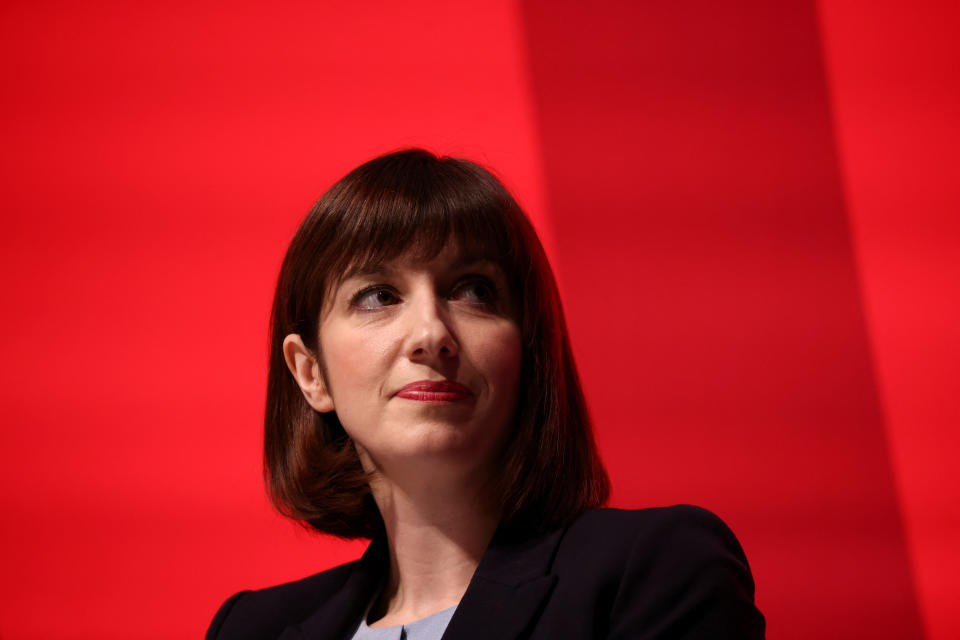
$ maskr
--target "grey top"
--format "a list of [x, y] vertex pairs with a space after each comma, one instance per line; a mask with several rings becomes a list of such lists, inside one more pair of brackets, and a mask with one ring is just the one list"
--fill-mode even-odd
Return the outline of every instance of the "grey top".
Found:
[[425, 618], [407, 624], [383, 628], [372, 628], [367, 625], [366, 612], [356, 632], [352, 637], [352, 640], [440, 640], [457, 607], [456, 605], [447, 609], [440, 611]]

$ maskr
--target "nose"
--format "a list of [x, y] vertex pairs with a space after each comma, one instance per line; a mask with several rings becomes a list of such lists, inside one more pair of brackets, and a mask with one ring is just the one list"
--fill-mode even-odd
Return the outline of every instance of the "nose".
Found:
[[409, 359], [416, 362], [428, 362], [432, 360], [456, 356], [460, 348], [450, 326], [446, 310], [436, 295], [431, 293], [416, 296], [410, 302], [408, 320], [409, 325], [406, 352]]

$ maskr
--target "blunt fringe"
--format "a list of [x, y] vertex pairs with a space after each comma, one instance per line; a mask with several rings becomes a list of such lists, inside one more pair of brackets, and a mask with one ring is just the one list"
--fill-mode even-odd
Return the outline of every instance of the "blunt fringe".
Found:
[[282, 351], [284, 336], [296, 332], [310, 350], [317, 354], [319, 318], [325, 298], [349, 269], [384, 263], [408, 254], [428, 261], [452, 241], [468, 256], [492, 260], [502, 268], [518, 306], [523, 346], [515, 423], [502, 454], [501, 470], [493, 489], [502, 508], [500, 534], [509, 535], [537, 534], [569, 523], [584, 510], [603, 505], [609, 496], [609, 481], [596, 449], [582, 391], [568, 338], [556, 283], [537, 234], [516, 201], [489, 171], [468, 160], [436, 156], [424, 150], [413, 149], [388, 154], [363, 164], [333, 185], [314, 205], [292, 239], [280, 271], [271, 316], [271, 338], [265, 420], [264, 474], [269, 494], [277, 510], [312, 529], [344, 538], [373, 538], [384, 528], [353, 445], [334, 413], [318, 413], [309, 406], [286, 365]]

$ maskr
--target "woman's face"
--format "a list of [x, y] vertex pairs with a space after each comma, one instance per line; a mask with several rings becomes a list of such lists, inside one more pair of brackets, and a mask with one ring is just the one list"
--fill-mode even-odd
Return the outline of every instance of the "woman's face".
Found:
[[392, 469], [411, 469], [416, 463], [450, 463], [465, 471], [490, 470], [500, 442], [511, 426], [515, 409], [521, 361], [521, 334], [505, 277], [498, 265], [486, 260], [466, 260], [451, 244], [430, 262], [417, 262], [403, 257], [370, 272], [349, 274], [327, 299], [319, 326], [319, 347], [322, 375], [332, 409], [355, 444], [365, 467], [387, 473]]

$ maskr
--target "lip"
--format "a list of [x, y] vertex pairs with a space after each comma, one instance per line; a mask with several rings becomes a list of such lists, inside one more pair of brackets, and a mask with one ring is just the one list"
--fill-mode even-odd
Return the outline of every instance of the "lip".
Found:
[[453, 381], [442, 380], [444, 381], [419, 380], [408, 384], [402, 387], [396, 392], [395, 396], [411, 400], [430, 403], [450, 403], [465, 400], [473, 395], [472, 391], [463, 384]]

